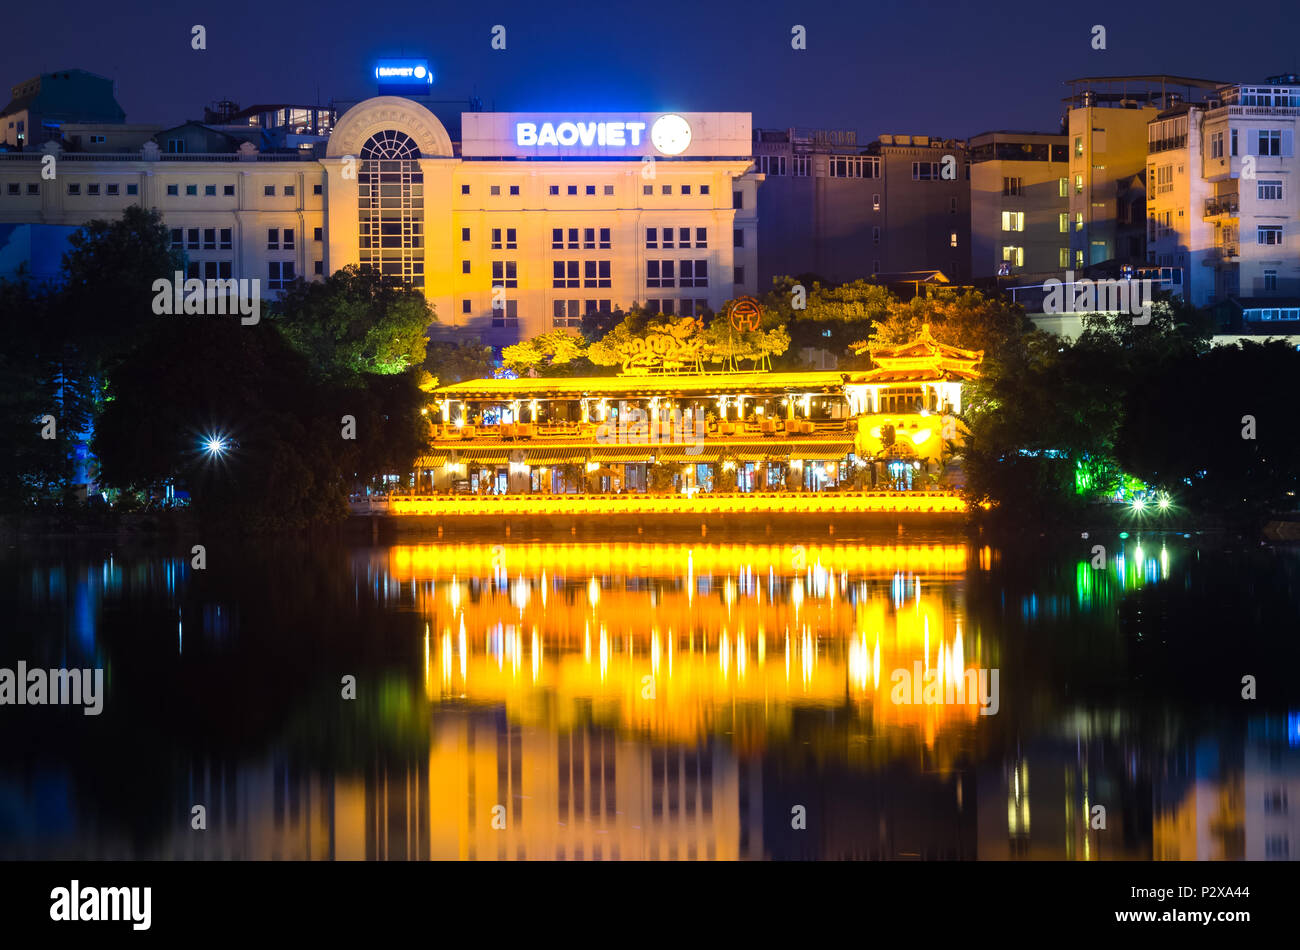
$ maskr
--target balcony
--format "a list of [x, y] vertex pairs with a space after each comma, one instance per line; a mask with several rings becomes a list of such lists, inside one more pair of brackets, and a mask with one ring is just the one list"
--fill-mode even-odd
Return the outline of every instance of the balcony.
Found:
[[1205, 205], [1204, 218], [1211, 218], [1220, 216], [1237, 217], [1239, 213], [1239, 195], [1235, 194], [1223, 195], [1205, 199]]

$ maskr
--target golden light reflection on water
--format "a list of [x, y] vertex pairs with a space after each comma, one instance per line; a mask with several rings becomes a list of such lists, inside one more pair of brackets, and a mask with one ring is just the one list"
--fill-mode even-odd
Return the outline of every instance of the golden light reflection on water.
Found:
[[739, 749], [760, 748], [788, 733], [791, 718], [800, 707], [843, 708], [877, 731], [893, 731], [932, 750], [942, 733], [979, 720], [978, 696], [948, 703], [896, 702], [894, 670], [920, 671], [944, 687], [963, 681], [969, 669], [990, 666], [989, 644], [966, 635], [961, 583], [969, 555], [965, 545], [438, 545], [393, 547], [387, 554], [391, 578], [416, 590], [415, 603], [432, 633], [424, 685], [429, 701], [503, 704], [514, 722], [555, 730], [574, 728], [586, 715], [603, 728], [682, 743], [697, 743], [710, 733], [727, 732]]

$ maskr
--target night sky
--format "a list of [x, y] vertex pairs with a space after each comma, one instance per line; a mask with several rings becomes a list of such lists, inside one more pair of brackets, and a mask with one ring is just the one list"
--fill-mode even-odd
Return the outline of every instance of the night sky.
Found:
[[[370, 68], [379, 56], [424, 56], [434, 65], [437, 92], [452, 100], [478, 94], [488, 110], [620, 111], [749, 111], [762, 127], [854, 128], [868, 141], [884, 131], [963, 138], [989, 129], [1056, 130], [1068, 77], [1160, 73], [1247, 82], [1297, 69], [1300, 4], [1295, 0], [1259, 0], [1249, 3], [1101, 0], [1087, 4], [904, 0], [871, 0], [853, 3], [671, 0], [564, 4], [499, 0], [469, 3], [246, 0], [192, 4], [45, 0], [6, 9], [4, 89], [41, 72], [77, 67], [113, 78], [128, 122], [170, 124], [201, 117], [204, 104], [225, 97], [241, 103], [353, 100], [376, 94]], [[790, 27], [798, 22], [808, 30], [808, 50], [792, 51]], [[498, 23], [507, 27], [507, 50], [490, 49], [490, 29]], [[1092, 25], [1107, 26], [1107, 51], [1090, 49]], [[207, 51], [191, 50], [190, 27], [207, 27]]]

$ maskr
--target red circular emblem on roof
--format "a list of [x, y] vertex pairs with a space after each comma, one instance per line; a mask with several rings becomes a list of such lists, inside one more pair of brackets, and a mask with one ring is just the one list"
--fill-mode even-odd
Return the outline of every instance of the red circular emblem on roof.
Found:
[[762, 314], [761, 306], [751, 297], [746, 296], [737, 299], [730, 304], [728, 315], [731, 327], [738, 332], [758, 330]]

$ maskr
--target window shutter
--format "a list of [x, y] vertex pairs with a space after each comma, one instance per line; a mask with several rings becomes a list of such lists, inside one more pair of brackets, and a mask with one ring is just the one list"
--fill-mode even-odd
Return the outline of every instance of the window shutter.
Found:
[[1294, 155], [1294, 129], [1282, 129], [1281, 150], [1282, 156], [1290, 157]]

